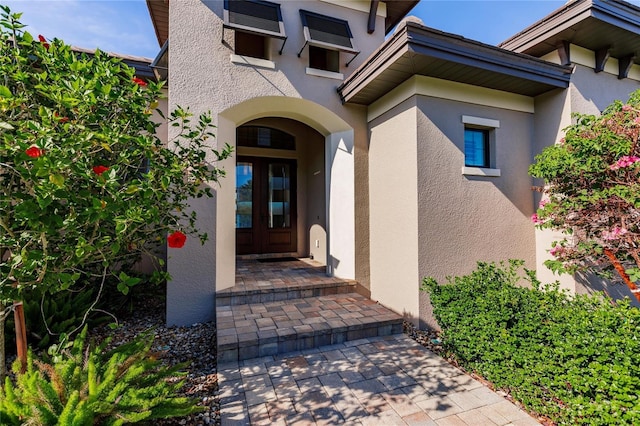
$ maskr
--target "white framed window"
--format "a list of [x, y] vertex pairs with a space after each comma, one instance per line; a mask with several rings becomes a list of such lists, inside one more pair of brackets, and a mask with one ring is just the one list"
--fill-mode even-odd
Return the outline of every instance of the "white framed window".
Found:
[[462, 122], [464, 125], [464, 164], [461, 172], [465, 175], [492, 177], [499, 177], [501, 173], [496, 164], [496, 146], [495, 148], [496, 131], [500, 126], [499, 120], [470, 116], [462, 115]]

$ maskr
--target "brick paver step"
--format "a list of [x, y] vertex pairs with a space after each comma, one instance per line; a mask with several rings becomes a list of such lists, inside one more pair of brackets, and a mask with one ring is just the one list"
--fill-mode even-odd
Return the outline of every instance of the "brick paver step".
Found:
[[289, 261], [262, 264], [254, 260], [246, 260], [238, 259], [236, 267], [237, 274], [235, 285], [229, 288], [217, 291], [216, 296], [217, 306], [243, 305], [253, 303], [264, 303], [278, 301], [356, 292], [358, 285], [356, 281], [335, 277], [327, 276], [326, 267], [316, 261], [309, 259], [300, 259]]
[[217, 306], [241, 305], [255, 303], [264, 303], [330, 295], [352, 293], [356, 291], [357, 281], [335, 279], [337, 278], [326, 277], [326, 279], [313, 281], [309, 280], [305, 281], [287, 281], [279, 282], [275, 280], [257, 282], [253, 284], [239, 285], [223, 290], [216, 292], [216, 300]]
[[321, 347], [364, 338], [397, 334], [402, 333], [402, 317], [377, 303], [357, 293], [347, 293], [238, 305], [217, 306], [217, 329], [218, 359], [220, 363], [243, 360]]

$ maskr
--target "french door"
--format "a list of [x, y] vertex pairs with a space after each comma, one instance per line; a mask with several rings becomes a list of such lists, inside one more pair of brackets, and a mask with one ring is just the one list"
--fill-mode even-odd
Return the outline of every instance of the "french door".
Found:
[[236, 254], [254, 254], [296, 252], [297, 248], [296, 175], [296, 161], [289, 159], [280, 159], [260, 157], [250, 157], [238, 156], [236, 166]]

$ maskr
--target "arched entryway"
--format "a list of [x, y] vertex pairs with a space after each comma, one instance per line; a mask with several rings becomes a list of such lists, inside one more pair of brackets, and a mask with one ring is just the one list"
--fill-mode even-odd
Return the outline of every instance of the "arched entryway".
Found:
[[236, 185], [235, 204], [236, 254], [247, 256], [289, 255], [299, 257], [310, 257], [325, 265], [327, 248], [326, 240], [325, 169], [325, 138], [313, 128], [296, 120], [276, 117], [266, 117], [245, 123], [236, 129]]
[[[216, 289], [220, 290], [234, 285], [236, 254], [239, 241], [248, 251], [270, 253], [288, 253], [298, 256], [310, 256], [327, 265], [327, 273], [345, 278], [355, 278], [354, 175], [354, 161], [353, 157], [354, 131], [347, 123], [330, 110], [308, 100], [283, 97], [265, 97], [248, 100], [227, 110], [218, 115], [218, 140], [233, 145], [236, 154], [224, 164], [226, 172], [225, 183], [217, 190], [216, 217]], [[237, 217], [236, 200], [236, 189], [248, 180], [246, 165], [253, 169], [261, 174], [261, 194], [252, 193], [251, 222], [264, 221], [267, 225], [249, 238], [272, 232], [273, 241], [284, 242], [282, 248], [274, 251], [273, 244], [258, 249], [255, 241], [249, 241], [236, 231], [241, 219]], [[289, 200], [292, 208], [295, 200], [295, 216], [282, 217], [287, 205], [281, 204], [270, 211], [269, 201], [282, 202], [281, 192], [270, 199], [268, 183], [269, 167], [275, 165], [271, 168], [272, 178], [276, 173], [280, 184], [285, 176], [296, 181], [289, 181]], [[266, 134], [272, 132], [275, 137], [281, 139], [273, 146], [260, 146], [260, 131], [266, 144]], [[294, 232], [286, 235], [273, 229], [284, 224], [292, 226]], [[295, 141], [295, 149], [287, 149], [284, 134], [292, 136]], [[263, 203], [257, 210], [252, 208], [255, 202]], [[248, 135], [253, 141], [238, 141]], [[291, 238], [291, 245], [286, 249], [287, 238]]]

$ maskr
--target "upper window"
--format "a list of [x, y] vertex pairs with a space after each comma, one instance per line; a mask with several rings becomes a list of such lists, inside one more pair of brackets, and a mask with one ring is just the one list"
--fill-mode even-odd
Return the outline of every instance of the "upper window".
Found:
[[243, 126], [237, 128], [237, 146], [264, 148], [280, 149], [287, 150], [295, 150], [295, 137], [283, 131], [267, 127], [257, 126]]
[[354, 46], [352, 34], [348, 22], [344, 20], [327, 16], [304, 10], [300, 10], [300, 14], [303, 26], [303, 30], [305, 42], [298, 54], [300, 56], [305, 47], [309, 44], [309, 67], [317, 69], [335, 72], [339, 72], [339, 51], [355, 54], [354, 57], [345, 65], [348, 65], [359, 52]]
[[268, 38], [264, 36], [257, 34], [236, 31], [235, 36], [235, 43], [234, 52], [238, 55], [246, 56], [263, 59], [269, 59], [268, 50]]
[[465, 127], [464, 138], [465, 166], [470, 167], [490, 168], [490, 155], [489, 130]]
[[286, 42], [286, 37], [279, 4], [263, 0], [224, 0], [224, 8], [223, 41], [224, 39], [224, 28], [231, 28], [235, 30], [235, 54], [268, 60], [269, 54], [269, 38], [276, 38], [284, 40], [279, 52], [281, 54]]
[[496, 134], [495, 130], [501, 126], [499, 120], [463, 115], [462, 122], [464, 125], [464, 150], [465, 162], [463, 168], [463, 174], [492, 177], [498, 177], [502, 174], [497, 167], [495, 158], [496, 152]]
[[339, 51], [325, 49], [320, 47], [310, 46], [309, 49], [309, 67], [316, 69], [334, 72], [339, 72]]

